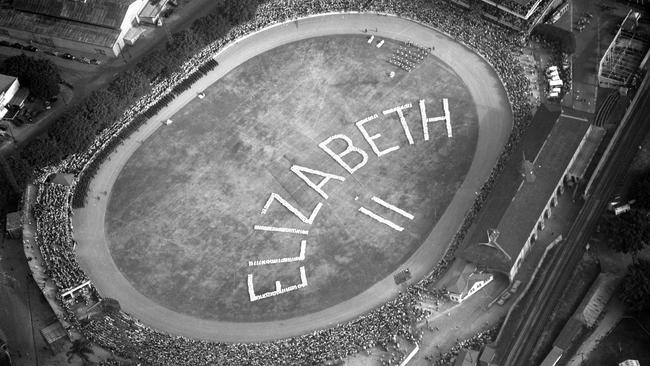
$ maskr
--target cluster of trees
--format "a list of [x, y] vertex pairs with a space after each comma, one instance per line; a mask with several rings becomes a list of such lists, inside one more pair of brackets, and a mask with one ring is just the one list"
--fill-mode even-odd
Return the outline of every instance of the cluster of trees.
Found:
[[261, 2], [260, 0], [221, 0], [217, 6], [216, 10], [198, 19], [188, 28], [173, 34], [165, 46], [154, 50], [149, 57], [138, 64], [138, 68], [151, 80], [167, 77], [198, 50], [214, 40], [226, 34], [233, 26], [249, 20], [253, 17], [257, 8]]
[[637, 209], [634, 209], [617, 216], [612, 213], [605, 214], [601, 219], [600, 228], [607, 237], [610, 247], [616, 251], [621, 253], [630, 254], [634, 257], [650, 243], [650, 224], [645, 212]]
[[633, 178], [630, 190], [630, 198], [633, 203], [631, 210], [617, 216], [611, 213], [605, 214], [601, 219], [600, 224], [611, 248], [618, 252], [632, 255], [632, 263], [628, 268], [620, 289], [620, 296], [630, 312], [641, 313], [650, 311], [650, 261], [638, 257], [638, 253], [650, 245], [650, 170], [649, 170]]
[[25, 163], [34, 168], [42, 167], [59, 161], [67, 155], [85, 150], [92, 142], [96, 134], [114, 122], [129, 105], [137, 98], [143, 95], [150, 89], [150, 83], [144, 75], [136, 70], [131, 70], [118, 75], [107, 88], [94, 91], [82, 102], [74, 106], [61, 117], [55, 121], [49, 133], [31, 141], [21, 150], [20, 155]]
[[650, 309], [650, 261], [642, 259], [640, 259], [628, 267], [628, 271], [622, 282], [621, 294], [621, 298], [631, 312], [636, 313], [647, 313]]
[[[16, 180], [22, 189], [29, 180], [29, 171], [55, 163], [69, 155], [86, 150], [99, 132], [113, 123], [132, 102], [149, 91], [153, 80], [157, 78], [170, 76], [185, 61], [210, 42], [226, 34], [233, 26], [248, 20], [253, 16], [261, 0], [220, 0], [215, 10], [198, 19], [188, 28], [173, 34], [165, 45], [154, 50], [133, 68], [118, 75], [106, 88], [95, 91], [56, 120], [48, 133], [31, 141], [21, 149], [20, 154], [9, 162], [12, 166], [15, 175], [20, 176]], [[23, 55], [8, 58], [3, 64], [0, 71], [18, 76], [21, 83], [32, 90], [32, 94], [46, 98], [50, 98], [58, 93], [61, 80], [56, 66], [47, 60], [37, 60]], [[0, 184], [7, 186], [6, 180], [1, 180]]]
[[630, 190], [632, 197], [635, 201], [634, 205], [638, 208], [648, 211], [650, 211], [650, 170], [648, 170], [635, 177], [631, 185]]
[[7, 58], [0, 66], [0, 73], [17, 77], [21, 85], [30, 89], [31, 95], [48, 100], [59, 94], [60, 89], [59, 85], [62, 81], [58, 67], [48, 59], [37, 59], [22, 54], [20, 55]]

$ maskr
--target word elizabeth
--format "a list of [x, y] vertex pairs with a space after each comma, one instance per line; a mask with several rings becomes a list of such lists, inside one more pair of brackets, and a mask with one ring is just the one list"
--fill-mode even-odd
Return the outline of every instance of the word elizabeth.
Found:
[[[369, 157], [367, 152], [353, 144], [352, 140], [348, 136], [341, 134], [335, 134], [317, 145], [341, 166], [348, 174], [353, 174], [367, 163]], [[333, 180], [344, 182], [346, 177], [298, 165], [294, 165], [289, 169], [325, 200], [329, 197], [324, 188], [327, 183]], [[275, 291], [271, 291], [257, 295], [254, 289], [253, 273], [248, 273], [248, 289], [250, 301], [255, 301], [300, 289], [308, 285], [305, 267], [301, 266], [299, 270], [301, 280], [299, 284], [283, 288], [280, 281], [275, 281]], [[312, 210], [308, 217], [278, 194], [272, 192], [259, 214], [265, 215], [272, 204], [277, 202], [293, 214], [303, 223], [311, 225], [324, 204], [320, 201]], [[425, 100], [419, 100], [419, 104], [424, 140], [429, 141], [429, 123], [444, 122], [448, 138], [452, 138], [452, 132], [448, 99], [444, 98], [442, 102], [444, 116], [429, 118], [426, 111]], [[354, 123], [376, 156], [381, 157], [399, 149], [399, 145], [380, 149], [376, 141], [380, 139], [382, 135], [378, 133], [370, 136], [365, 125], [379, 118], [378, 113]], [[302, 239], [300, 243], [300, 254], [295, 257], [272, 259], [252, 260], [248, 262], [248, 266], [255, 266], [303, 261], [306, 256], [306, 240]], [[383, 116], [396, 113], [409, 145], [415, 144], [413, 137], [404, 117], [404, 110], [411, 108], [412, 104], [409, 103], [382, 111]], [[254, 225], [254, 230], [261, 231], [287, 233], [303, 236], [308, 236], [308, 230], [295, 228]], [[401, 232], [404, 228], [364, 207], [360, 207], [359, 211], [365, 215], [397, 231]], [[381, 206], [393, 211], [410, 220], [414, 219], [413, 215], [377, 197], [372, 197], [372, 201]], [[345, 149], [341, 152], [336, 152], [329, 147], [334, 140], [339, 140], [345, 143]], [[354, 155], [362, 159], [352, 166], [349, 162]], [[316, 182], [307, 175], [320, 177], [320, 181]]]

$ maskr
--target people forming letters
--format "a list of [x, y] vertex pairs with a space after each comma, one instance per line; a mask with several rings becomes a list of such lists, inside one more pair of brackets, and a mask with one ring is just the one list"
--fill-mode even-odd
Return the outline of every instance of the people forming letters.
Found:
[[[362, 148], [355, 144], [352, 138], [343, 134], [334, 134], [317, 145], [322, 150], [338, 164], [342, 169], [351, 175], [366, 165], [370, 158], [368, 153]], [[313, 168], [294, 164], [290, 169], [293, 173], [318, 195], [326, 200], [330, 197], [325, 188], [328, 183], [336, 180], [339, 184], [345, 182], [346, 178], [334, 172], [328, 172]], [[318, 202], [307, 215], [300, 209], [296, 207], [279, 194], [272, 192], [261, 210], [260, 215], [266, 215], [273, 203], [278, 203], [296, 217], [303, 224], [312, 225], [324, 203]], [[376, 156], [380, 158], [400, 149], [399, 145], [380, 148], [382, 134], [370, 134], [367, 127], [379, 118], [379, 114], [374, 114], [354, 123], [362, 137]], [[444, 98], [442, 102], [443, 115], [436, 117], [428, 117], [424, 99], [419, 100], [419, 105], [424, 141], [430, 141], [429, 125], [435, 123], [444, 123], [445, 130], [448, 138], [452, 138], [453, 134], [448, 99]], [[248, 273], [248, 289], [250, 301], [255, 301], [294, 291], [307, 286], [307, 277], [305, 267], [299, 266], [300, 283], [284, 287], [279, 281], [275, 281], [275, 290], [259, 294], [255, 294], [254, 283], [254, 277], [252, 273]], [[406, 120], [404, 112], [412, 107], [411, 102], [382, 111], [382, 115], [389, 119], [391, 115], [396, 115], [409, 145], [415, 145], [415, 140]], [[253, 260], [248, 261], [250, 267], [265, 265], [283, 264], [305, 260], [307, 240], [300, 240], [300, 256], [271, 259]], [[403, 231], [404, 227], [397, 224], [365, 207], [360, 207], [358, 211], [370, 218], [399, 232]], [[254, 225], [254, 230], [259, 231], [276, 232], [307, 236], [310, 231], [297, 228]], [[397, 213], [409, 220], [413, 220], [414, 216], [402, 209], [373, 195], [372, 201], [382, 207]], [[339, 141], [345, 145], [342, 151], [336, 152], [332, 146], [333, 141]]]

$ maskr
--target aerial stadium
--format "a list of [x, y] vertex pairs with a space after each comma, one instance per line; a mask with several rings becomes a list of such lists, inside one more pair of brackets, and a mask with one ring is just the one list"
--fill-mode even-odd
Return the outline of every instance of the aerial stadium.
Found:
[[[151, 364], [318, 364], [337, 360], [398, 336], [415, 343], [411, 327], [424, 314], [414, 304], [444, 271], [530, 115], [523, 74], [515, 60], [517, 40], [483, 19], [465, 20], [463, 12], [448, 2], [359, 2], [351, 0], [312, 3], [272, 1], [260, 6], [253, 20], [235, 28], [184, 64], [183, 71], [154, 85], [153, 90], [125, 112], [123, 118], [101, 134], [86, 153], [73, 155], [38, 178], [34, 195], [37, 244], [49, 243], [40, 260], [55, 285], [68, 326], [119, 354], [133, 356]], [[101, 305], [104, 299], [116, 300], [120, 309], [94, 317], [91, 310], [80, 317], [79, 302]], [[52, 183], [52, 174], [72, 175], [70, 186]], [[394, 276], [408, 268], [412, 278], [398, 286]]]

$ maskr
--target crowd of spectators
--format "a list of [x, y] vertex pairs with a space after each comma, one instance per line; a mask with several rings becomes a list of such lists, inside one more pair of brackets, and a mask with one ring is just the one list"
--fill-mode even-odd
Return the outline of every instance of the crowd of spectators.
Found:
[[62, 185], [54, 184], [43, 184], [38, 187], [36, 202], [33, 207], [33, 212], [36, 223], [36, 242], [46, 266], [46, 275], [53, 280], [59, 290], [65, 291], [78, 285], [88, 280], [87, 276], [79, 266], [74, 253], [74, 242], [72, 238], [72, 228], [70, 220], [71, 210], [69, 203], [70, 188]]
[[459, 340], [452, 346], [450, 350], [437, 356], [433, 355], [426, 356], [425, 358], [431, 362], [436, 366], [450, 365], [463, 349], [478, 350], [485, 344], [493, 342], [496, 338], [501, 325], [492, 328], [478, 333], [467, 339]]
[[[55, 166], [41, 170], [38, 200], [34, 208], [37, 221], [37, 235], [48, 272], [62, 291], [87, 279], [74, 257], [74, 243], [71, 237], [71, 214], [70, 203], [72, 196], [83, 201], [95, 170], [125, 138], [172, 100], [180, 84], [189, 85], [198, 71], [216, 63], [212, 57], [221, 49], [239, 38], [273, 24], [318, 13], [347, 11], [373, 12], [396, 15], [420, 22], [446, 33], [476, 52], [492, 65], [505, 87], [512, 109], [514, 120], [512, 133], [492, 173], [478, 193], [475, 201], [441, 261], [424, 280], [383, 305], [349, 322], [294, 338], [262, 343], [221, 343], [195, 340], [162, 333], [147, 327], [123, 312], [108, 314], [75, 324], [85, 336], [98, 344], [111, 349], [118, 354], [156, 365], [199, 365], [216, 364], [239, 365], [316, 364], [339, 361], [350, 355], [372, 347], [387, 347], [397, 336], [413, 343], [422, 335], [412, 326], [428, 314], [416, 305], [423, 294], [432, 293], [433, 285], [453, 260], [454, 253], [484, 202], [491, 188], [531, 117], [529, 101], [529, 84], [517, 59], [524, 39], [521, 35], [497, 27], [480, 16], [442, 0], [271, 0], [260, 5], [255, 15], [249, 22], [235, 26], [226, 35], [199, 52], [168, 78], [155, 80], [150, 93], [136, 101], [118, 121], [103, 130], [85, 152], [74, 154]], [[72, 188], [45, 183], [45, 177], [54, 172], [63, 172], [75, 174]]]

